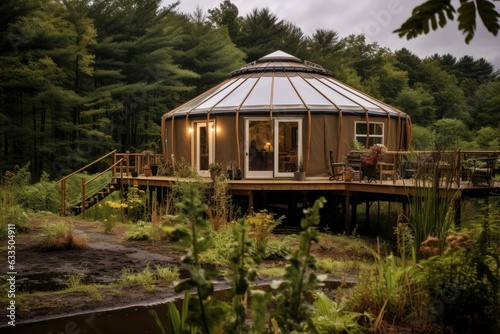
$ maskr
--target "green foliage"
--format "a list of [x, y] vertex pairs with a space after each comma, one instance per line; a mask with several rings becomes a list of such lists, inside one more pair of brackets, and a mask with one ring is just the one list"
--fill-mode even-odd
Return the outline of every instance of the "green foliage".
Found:
[[149, 199], [148, 193], [140, 189], [136, 186], [128, 187], [125, 203], [127, 204], [126, 211], [127, 219], [133, 222], [136, 222], [141, 219], [146, 219], [145, 215], [146, 205]]
[[217, 231], [233, 218], [232, 215], [232, 198], [229, 191], [227, 180], [223, 177], [218, 176], [214, 183], [214, 188], [213, 195], [211, 199], [211, 204], [209, 207], [209, 213], [211, 226]]
[[194, 188], [189, 188], [183, 195], [181, 202], [176, 203], [181, 213], [175, 217], [175, 222], [179, 224], [176, 228], [166, 227], [167, 232], [172, 239], [180, 241], [185, 244], [188, 248], [187, 254], [183, 257], [181, 261], [186, 267], [189, 273], [189, 278], [176, 282], [174, 286], [176, 292], [188, 291], [193, 288], [197, 290], [197, 295], [191, 300], [190, 309], [190, 315], [187, 320], [190, 325], [199, 325], [204, 333], [212, 333], [219, 325], [225, 321], [229, 308], [227, 304], [221, 301], [214, 299], [210, 299], [214, 291], [212, 280], [216, 278], [218, 274], [216, 270], [206, 270], [201, 267], [200, 262], [200, 254], [208, 249], [212, 246], [212, 238], [207, 234], [208, 226], [208, 222], [203, 217], [207, 209], [207, 205], [202, 202], [199, 192]]
[[[454, 227], [454, 202], [459, 194], [459, 190], [451, 188], [452, 182], [450, 182], [451, 177], [449, 174], [445, 185], [439, 184], [439, 164], [443, 163], [447, 160], [445, 154], [440, 154], [431, 165], [418, 167], [418, 173], [413, 190], [413, 195], [410, 199], [410, 213], [409, 222], [412, 227], [415, 247], [418, 248], [429, 237], [436, 237], [440, 242], [438, 247], [440, 252], [444, 249], [444, 237], [449, 230]], [[448, 196], [440, 196], [440, 187], [444, 187], [448, 193]], [[457, 153], [452, 153], [447, 157], [453, 157]], [[452, 158], [448, 162], [455, 160]], [[433, 181], [429, 184], [429, 179]]]
[[449, 150], [458, 149], [461, 147], [459, 145], [460, 139], [464, 139], [467, 134], [467, 129], [464, 123], [460, 120], [447, 118], [443, 118], [435, 122], [432, 127], [435, 140], [435, 148], [438, 150]]
[[77, 234], [74, 233], [72, 225], [64, 221], [60, 221], [58, 222], [50, 223], [44, 226], [42, 233], [38, 237], [38, 244], [41, 249], [47, 251], [54, 250], [83, 249], [87, 247], [87, 241], [86, 236]]
[[7, 209], [7, 211], [1, 219], [5, 225], [10, 224], [14, 224], [16, 227], [16, 231], [22, 233], [28, 231], [30, 228], [30, 218], [25, 209], [21, 208], [21, 207], [17, 205]]
[[[223, 2], [206, 17], [200, 8], [193, 16], [178, 12], [175, 3], [162, 11], [160, 1], [143, 2], [135, 0], [113, 1], [49, 2], [23, 1], [18, 5], [9, 0], [3, 7], [0, 29], [3, 53], [0, 57], [0, 96], [3, 102], [0, 114], [0, 131], [4, 144], [3, 168], [11, 170], [18, 164], [31, 161], [30, 169], [37, 178], [45, 170], [57, 179], [113, 149], [147, 148], [160, 137], [160, 119], [165, 110], [171, 110], [223, 80], [229, 72], [242, 66], [244, 61], [252, 61], [278, 49], [315, 62], [332, 72], [336, 78], [400, 108], [411, 115], [415, 123], [425, 126], [443, 117], [461, 119], [470, 130], [486, 126], [498, 127], [498, 85], [493, 65], [481, 58], [462, 57], [458, 62], [448, 55], [420, 59], [405, 49], [393, 52], [374, 43], [367, 43], [364, 35], [353, 35], [342, 38], [335, 31], [318, 29], [310, 36], [305, 36], [297, 26], [281, 19], [267, 9], [256, 9], [244, 18], [238, 15], [238, 8], [229, 1]], [[498, 23], [498, 14], [488, 0], [468, 0], [458, 7], [459, 28], [468, 33], [475, 24], [473, 8], [493, 32]], [[415, 15], [431, 29], [433, 17], [436, 25], [446, 22], [446, 13], [454, 8], [452, 4], [435, 4], [429, 1], [416, 8]], [[177, 169], [178, 175], [195, 175], [189, 169]]]
[[[401, 37], [406, 36], [407, 39], [411, 39], [423, 34], [429, 33], [430, 29], [434, 30], [438, 29], [438, 24], [441, 29], [447, 24], [447, 19], [451, 21], [454, 20], [455, 8], [450, 2], [429, 0], [424, 3], [415, 7], [410, 18], [401, 25], [401, 27], [394, 31]], [[465, 40], [467, 44], [473, 39], [476, 28], [476, 13], [478, 14], [487, 30], [496, 36], [500, 27], [499, 21], [500, 15], [495, 9], [495, 5], [492, 1], [486, 0], [465, 0], [460, 2], [458, 9], [458, 28], [466, 35]]]
[[[450, 234], [446, 239], [448, 248], [444, 254], [430, 258], [422, 263], [424, 269], [423, 280], [431, 301], [428, 311], [428, 316], [442, 323], [443, 327], [458, 333], [464, 332], [464, 328], [474, 328], [475, 331], [492, 333], [500, 330], [500, 325], [497, 315], [500, 310], [500, 259], [498, 253], [498, 229], [494, 232], [490, 230], [489, 222], [485, 220], [478, 235], [474, 236], [466, 232]], [[488, 246], [496, 243], [495, 247]]]
[[[184, 295], [181, 312], [176, 308], [175, 304], [171, 302], [167, 303], [169, 318], [169, 334], [182, 334], [187, 333], [194, 334], [198, 332], [198, 327], [194, 325], [189, 326], [187, 323], [187, 319], [189, 311], [190, 294], [187, 290]], [[161, 333], [165, 333], [163, 326], [155, 310], [149, 310], [150, 314], [154, 317], [157, 327]]]
[[327, 277], [320, 275], [316, 275], [316, 260], [310, 251], [312, 243], [317, 243], [319, 234], [317, 227], [320, 221], [319, 211], [327, 201], [323, 198], [319, 198], [314, 204], [312, 208], [304, 210], [305, 215], [301, 222], [302, 231], [300, 234], [299, 248], [293, 252], [288, 258], [289, 264], [286, 268], [282, 280], [272, 282], [270, 286], [274, 289], [273, 294], [276, 305], [276, 307], [271, 313], [271, 317], [275, 319], [281, 330], [287, 333], [294, 331], [299, 333], [304, 332], [316, 332], [315, 327], [312, 321], [312, 305], [308, 303], [306, 298], [307, 294], [313, 291], [322, 285], [321, 281]]
[[156, 265], [154, 272], [150, 268], [149, 263], [142, 272], [136, 272], [132, 270], [127, 268], [122, 270], [122, 279], [125, 284], [135, 285], [136, 284], [141, 286], [147, 291], [155, 291], [155, 282], [169, 283], [173, 282], [179, 278], [179, 273], [177, 267], [163, 267]]
[[354, 277], [359, 275], [362, 271], [366, 271], [371, 267], [368, 263], [357, 260], [335, 260], [328, 258], [318, 260], [317, 265], [320, 271], [324, 273], [328, 273], [335, 277]]
[[[261, 210], [261, 211], [247, 215], [245, 219], [250, 228], [250, 235], [254, 240], [256, 249], [260, 252], [265, 252], [268, 247], [267, 243], [272, 232], [282, 221], [286, 216], [282, 216], [276, 220], [274, 218], [274, 214], [270, 213], [266, 210]], [[278, 253], [282, 247], [279, 245], [273, 244], [273, 250], [266, 255], [266, 257], [271, 256], [277, 249]]]
[[477, 133], [474, 139], [480, 149], [485, 150], [500, 150], [500, 128], [494, 129], [488, 126], [489, 127], [483, 127], [477, 131]]
[[[74, 205], [81, 203], [82, 191], [82, 179], [87, 181], [97, 175], [95, 174], [90, 174], [83, 172], [85, 173], [78, 173], [70, 177], [66, 181], [66, 200], [68, 208]], [[102, 175], [90, 183], [86, 187], [86, 196], [88, 197], [102, 190], [102, 188], [110, 182], [111, 178], [111, 172], [107, 172]], [[60, 185], [58, 182], [58, 188]]]
[[477, 91], [475, 93], [474, 99], [477, 103], [477, 108], [473, 111], [473, 116], [476, 121], [476, 127], [487, 126], [491, 126], [498, 129], [500, 126], [500, 116], [498, 111], [500, 104], [500, 84], [499, 80], [498, 81], [486, 83], [478, 87]]
[[43, 172], [40, 181], [32, 185], [24, 185], [17, 193], [17, 202], [25, 208], [35, 211], [47, 211], [57, 213], [60, 211], [60, 187], [58, 183], [51, 181], [49, 181], [47, 173]]
[[[245, 301], [245, 296], [251, 288], [251, 285], [258, 275], [255, 267], [260, 261], [262, 254], [255, 254], [255, 247], [254, 242], [250, 236], [251, 227], [246, 223], [245, 219], [240, 219], [237, 224], [232, 228], [232, 248], [230, 253], [228, 262], [230, 270], [232, 304], [233, 312], [226, 325], [225, 330], [230, 333], [250, 333], [250, 327], [246, 321], [247, 315]], [[254, 313], [253, 319], [257, 321], [259, 328], [259, 320]]]
[[30, 228], [30, 219], [28, 215], [24, 209], [17, 205], [9, 207], [3, 208], [0, 212], [0, 240], [5, 240], [8, 236], [8, 224], [14, 224], [16, 233], [20, 233], [27, 232]]
[[24, 165], [25, 166], [20, 167], [16, 165], [13, 174], [13, 175], [7, 179], [10, 185], [19, 186], [28, 186], [30, 183], [31, 179], [30, 162], [29, 162]]
[[425, 325], [424, 308], [426, 304], [426, 295], [418, 275], [420, 268], [417, 264], [415, 258], [410, 262], [402, 263], [393, 255], [383, 258], [377, 254], [377, 265], [373, 271], [367, 275], [360, 276], [357, 284], [353, 289], [348, 302], [348, 309], [357, 312], [365, 314], [377, 315], [377, 320], [373, 326], [380, 330], [383, 322], [407, 325], [414, 321], [422, 321], [422, 325]]
[[160, 240], [163, 234], [161, 227], [155, 227], [151, 222], [139, 221], [137, 223], [133, 224], [127, 232], [125, 232], [125, 236], [127, 240]]
[[[219, 300], [213, 299], [213, 280], [218, 274], [217, 270], [202, 269], [200, 262], [200, 255], [212, 246], [212, 238], [207, 234], [208, 224], [203, 215], [207, 208], [202, 202], [198, 191], [193, 187], [183, 194], [181, 202], [177, 203], [181, 213], [173, 219], [179, 224], [173, 228], [168, 223], [165, 229], [172, 239], [183, 242], [188, 248], [187, 254], [181, 260], [189, 272], [189, 277], [173, 284], [177, 292], [195, 289], [197, 293], [190, 302], [189, 313], [184, 322], [189, 325], [199, 325], [201, 332], [212, 333], [223, 328], [232, 333], [262, 332], [265, 328], [267, 307], [272, 298], [275, 307], [270, 315], [276, 325], [285, 333], [295, 329], [300, 332], [314, 330], [314, 325], [311, 320], [312, 306], [305, 297], [320, 286], [324, 276], [316, 275], [316, 260], [311, 254], [311, 244], [316, 242], [319, 235], [317, 228], [320, 221], [319, 211], [326, 201], [323, 197], [318, 199], [312, 208], [304, 210], [305, 216], [301, 222], [302, 230], [299, 241], [299, 248], [287, 258], [290, 264], [286, 267], [283, 280], [270, 284], [274, 291], [270, 293], [251, 289], [251, 283], [255, 280], [257, 273], [256, 265], [263, 256], [265, 245], [261, 239], [261, 246], [257, 246], [257, 236], [252, 232], [259, 231], [258, 239], [272, 231], [272, 225], [268, 226], [273, 220], [266, 212], [260, 213], [259, 218], [250, 217], [254, 224], [248, 224], [248, 219], [240, 219], [231, 229], [232, 237], [226, 252], [229, 256], [229, 261], [232, 302], [231, 306]], [[246, 322], [247, 313], [244, 301], [247, 293], [252, 294], [252, 311], [254, 323], [253, 329]], [[179, 316], [175, 311], [171, 318], [171, 323], [179, 323]]]
[[81, 273], [76, 273], [68, 276], [67, 286], [71, 289], [71, 288], [75, 288], [81, 285], [82, 283], [82, 281], [85, 275]]
[[360, 333], [366, 333], [367, 329], [366, 327], [361, 325], [362, 322], [369, 322], [374, 321], [368, 313], [363, 314], [347, 310], [345, 300], [343, 299], [339, 302], [333, 301], [324, 292], [316, 292], [315, 296], [313, 318], [314, 323], [318, 333], [323, 334], [333, 334], [350, 333], [355, 334]]
[[[420, 86], [413, 88], [406, 88], [400, 91], [393, 102], [394, 106], [399, 108], [411, 116], [412, 122], [424, 126], [430, 125], [435, 118], [436, 113], [436, 109], [434, 106], [434, 97], [422, 87]], [[415, 135], [414, 131], [412, 135]]]

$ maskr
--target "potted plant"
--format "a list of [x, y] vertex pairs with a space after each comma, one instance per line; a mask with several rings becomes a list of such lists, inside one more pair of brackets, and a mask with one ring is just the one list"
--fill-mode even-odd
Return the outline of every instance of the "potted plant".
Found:
[[343, 174], [343, 178], [345, 182], [352, 182], [354, 178], [355, 172], [356, 172], [351, 166], [347, 166], [342, 172]]
[[154, 176], [158, 175], [158, 171], [159, 167], [158, 164], [154, 163], [153, 162], [150, 166], [152, 173], [153, 177]]
[[294, 173], [295, 180], [300, 181], [301, 181], [305, 180], [306, 174], [304, 166], [302, 157], [301, 157], [298, 164], [298, 169]]
[[147, 178], [148, 177], [152, 175], [151, 167], [147, 164], [146, 165], [145, 164], [143, 168], [144, 174]]
[[242, 173], [240, 168], [238, 167], [234, 170], [233, 179], [236, 180], [241, 180], [242, 178]]
[[361, 160], [363, 176], [368, 177], [368, 180], [375, 180], [377, 173], [377, 164], [379, 159], [386, 153], [387, 149], [386, 145], [380, 144], [373, 144], [369, 149], [366, 155], [363, 156]]
[[217, 176], [219, 176], [222, 169], [222, 167], [220, 163], [210, 163], [209, 166], [209, 168], [210, 176], [215, 183]]
[[134, 177], [138, 177], [138, 173], [137, 170], [134, 169], [131, 173], [131, 176]]

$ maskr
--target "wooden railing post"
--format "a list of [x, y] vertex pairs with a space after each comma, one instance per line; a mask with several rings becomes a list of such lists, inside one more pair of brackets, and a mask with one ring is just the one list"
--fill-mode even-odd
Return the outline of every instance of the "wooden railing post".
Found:
[[[121, 159], [120, 162], [120, 196], [121, 202], [123, 199], [123, 159]], [[128, 172], [127, 175], [128, 177]]]
[[116, 173], [116, 168], [117, 156], [116, 149], [113, 154], [113, 164], [114, 166], [112, 170], [112, 177], [115, 177]]
[[130, 172], [129, 167], [130, 169], [130, 156], [129, 151], [126, 151], [126, 175], [128, 178]]

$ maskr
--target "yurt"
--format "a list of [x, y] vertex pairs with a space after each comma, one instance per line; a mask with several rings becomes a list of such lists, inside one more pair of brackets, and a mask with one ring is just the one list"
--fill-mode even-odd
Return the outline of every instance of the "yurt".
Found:
[[357, 140], [368, 147], [376, 143], [384, 144], [390, 150], [406, 150], [411, 143], [411, 120], [407, 114], [333, 78], [331, 72], [318, 65], [281, 51], [276, 51], [230, 73], [226, 81], [162, 116], [162, 138], [164, 158], [168, 161], [173, 159], [191, 164], [202, 175], [208, 176], [209, 164], [215, 163], [240, 169], [244, 179], [293, 178], [294, 171], [303, 166], [309, 178], [328, 177], [330, 172], [330, 152], [333, 152], [334, 160], [339, 161], [350, 151], [353, 141]]

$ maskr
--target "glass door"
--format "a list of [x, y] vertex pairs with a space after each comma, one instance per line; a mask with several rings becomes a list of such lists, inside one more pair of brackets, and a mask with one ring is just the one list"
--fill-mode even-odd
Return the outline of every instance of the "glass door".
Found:
[[301, 119], [293, 118], [275, 118], [275, 141], [276, 145], [274, 153], [274, 160], [278, 162], [274, 166], [274, 175], [277, 177], [293, 177], [293, 173], [297, 170], [300, 159], [302, 156], [302, 135], [302, 123]]
[[215, 149], [214, 147], [215, 139], [214, 122], [209, 122], [208, 124], [209, 128], [207, 132], [207, 122], [196, 122], [195, 143], [195, 159], [197, 171], [201, 176], [209, 176], [209, 164], [214, 162], [215, 154]]
[[245, 141], [245, 178], [272, 178], [274, 169], [274, 141], [272, 121], [267, 118], [264, 119], [254, 118], [252, 119], [245, 119], [245, 132], [246, 136]]

